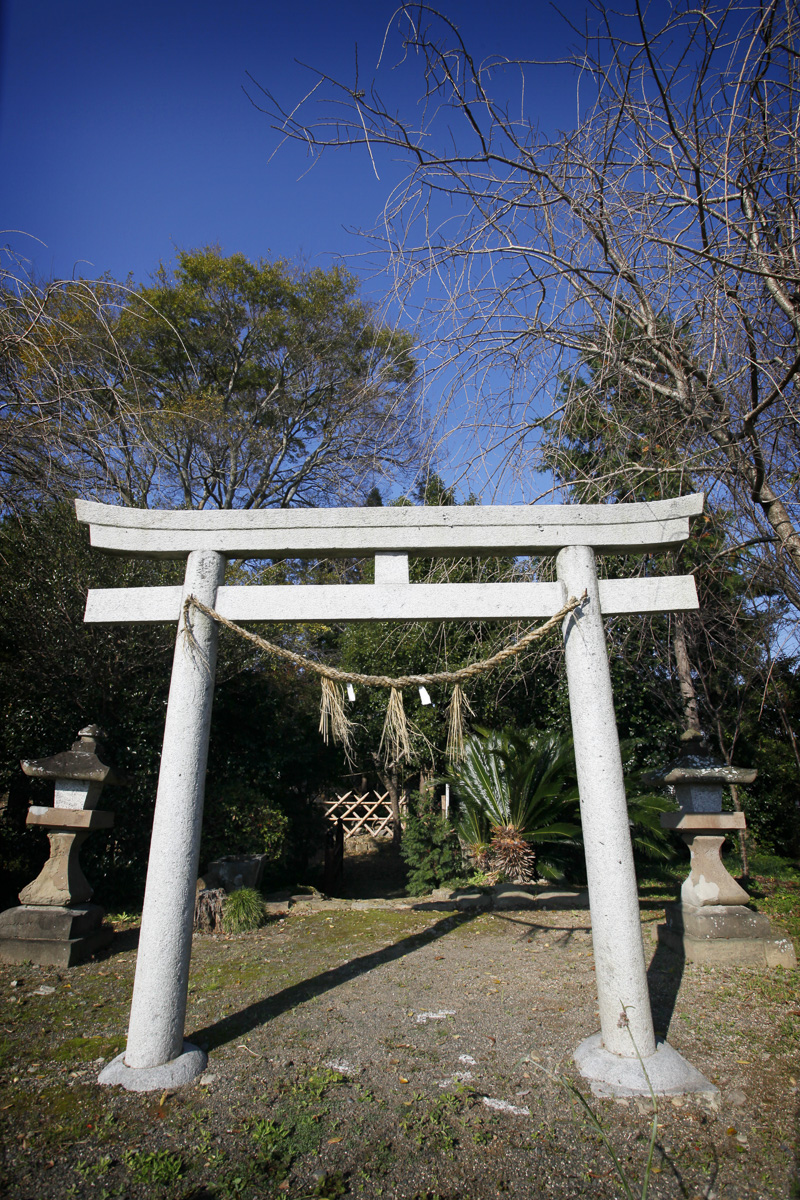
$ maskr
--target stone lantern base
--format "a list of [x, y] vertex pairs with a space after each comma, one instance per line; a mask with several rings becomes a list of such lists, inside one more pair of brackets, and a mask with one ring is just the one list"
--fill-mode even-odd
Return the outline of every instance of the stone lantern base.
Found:
[[105, 910], [97, 904], [84, 904], [71, 907], [43, 905], [23, 905], [0, 912], [0, 961], [7, 963], [31, 962], [41, 966], [71, 967], [85, 960], [112, 941], [113, 931], [102, 926]]
[[792, 940], [777, 935], [768, 918], [742, 905], [719, 905], [698, 907], [677, 902], [666, 905], [666, 924], [658, 926], [658, 940], [671, 949], [683, 955], [687, 961], [709, 966], [749, 966], [767, 968], [777, 967], [794, 968], [797, 964]]
[[776, 933], [767, 917], [746, 906], [749, 900], [747, 892], [730, 876], [720, 857], [726, 833], [745, 829], [743, 813], [682, 813], [662, 813], [661, 826], [678, 830], [689, 847], [691, 855], [691, 872], [682, 885], [680, 901], [666, 905], [666, 924], [658, 926], [658, 940], [683, 956], [688, 961], [710, 966], [740, 965], [771, 968], [778, 966], [791, 969], [796, 966], [796, 956], [791, 940]]
[[86, 959], [111, 942], [114, 931], [101, 927], [105, 912], [99, 905], [88, 903], [93, 892], [80, 867], [79, 854], [81, 845], [90, 831], [97, 828], [109, 828], [113, 823], [113, 813], [97, 810], [76, 810], [34, 806], [29, 810], [27, 824], [47, 829], [50, 842], [50, 855], [39, 876], [20, 892], [21, 906], [0, 912], [0, 961], [8, 963], [30, 962], [45, 966], [70, 967]]

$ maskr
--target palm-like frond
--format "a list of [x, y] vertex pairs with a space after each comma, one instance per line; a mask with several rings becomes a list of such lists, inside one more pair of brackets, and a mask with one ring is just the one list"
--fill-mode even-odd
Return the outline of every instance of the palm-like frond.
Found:
[[[493, 731], [480, 728], [465, 741], [464, 757], [446, 776], [457, 798], [456, 826], [463, 841], [475, 846], [487, 846], [495, 829], [513, 827], [528, 844], [536, 848], [554, 843], [571, 841], [580, 831], [579, 825], [565, 818], [573, 815], [577, 806], [577, 793], [569, 778], [574, 770], [571, 740], [552, 734], [527, 734], [511, 729]], [[546, 864], [537, 852], [537, 872], [546, 873]]]

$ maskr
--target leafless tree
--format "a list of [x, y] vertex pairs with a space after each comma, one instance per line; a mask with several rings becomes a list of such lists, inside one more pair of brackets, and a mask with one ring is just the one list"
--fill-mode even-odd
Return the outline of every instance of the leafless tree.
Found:
[[[794, 0], [675, 0], [655, 26], [638, 0], [627, 14], [591, 2], [585, 28], [570, 31], [579, 48], [563, 60], [578, 84], [580, 115], [576, 128], [556, 135], [540, 132], [526, 96], [525, 79], [538, 69], [535, 60], [475, 59], [453, 21], [425, 4], [403, 4], [386, 36], [375, 81], [340, 82], [315, 69], [308, 95], [291, 109], [255, 83], [249, 92], [282, 136], [304, 142], [310, 155], [341, 146], [364, 148], [366, 169], [406, 172], [386, 201], [383, 225], [373, 235], [388, 259], [395, 295], [409, 312], [420, 302], [431, 357], [437, 344], [455, 395], [477, 394], [470, 421], [489, 474], [514, 468], [531, 498], [545, 419], [597, 419], [658, 449], [663, 442], [678, 450], [658, 465], [664, 494], [676, 494], [685, 478], [708, 489], [733, 515], [734, 539], [752, 544], [793, 605], [800, 609], [797, 380], [800, 367], [800, 267], [798, 263], [800, 20]], [[399, 113], [382, 100], [378, 85], [399, 29], [399, 71], [418, 74], [419, 103], [410, 115]], [[647, 428], [627, 429], [627, 413], [615, 410], [612, 382], [621, 378], [638, 393]], [[640, 490], [643, 465], [634, 458], [607, 482], [607, 494], [628, 499]], [[579, 384], [581, 362], [593, 361], [592, 378]], [[592, 477], [592, 490], [602, 493], [604, 480]]]
[[[74, 470], [68, 470], [60, 452], [62, 415], [79, 401], [83, 386], [72, 369], [75, 339], [70, 323], [64, 320], [64, 303], [66, 298], [73, 315], [88, 312], [102, 326], [104, 314], [93, 285], [83, 280], [63, 280], [40, 286], [29, 276], [24, 260], [5, 251], [0, 259], [0, 507], [9, 512], [37, 497], [57, 498], [71, 493], [78, 481]], [[83, 431], [84, 443], [89, 431]]]

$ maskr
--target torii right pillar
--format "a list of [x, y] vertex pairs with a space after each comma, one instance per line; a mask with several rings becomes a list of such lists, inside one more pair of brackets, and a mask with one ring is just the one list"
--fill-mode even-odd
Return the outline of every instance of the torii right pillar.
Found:
[[596, 1095], [646, 1095], [650, 1088], [659, 1095], [717, 1091], [713, 1084], [664, 1041], [656, 1042], [651, 1012], [628, 814], [594, 552], [587, 546], [570, 546], [558, 552], [557, 571], [567, 596], [585, 596], [584, 603], [566, 618], [563, 627], [565, 655], [585, 851], [601, 1030], [580, 1043], [573, 1058]]

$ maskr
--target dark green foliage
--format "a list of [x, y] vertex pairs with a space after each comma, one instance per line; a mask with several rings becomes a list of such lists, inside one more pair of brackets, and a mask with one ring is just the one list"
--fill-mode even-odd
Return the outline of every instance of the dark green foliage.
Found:
[[[568, 876], [574, 883], [584, 880], [584, 869], [572, 738], [508, 728], [498, 732], [479, 728], [466, 742], [464, 758], [451, 768], [447, 776], [457, 802], [455, 821], [462, 841], [472, 847], [485, 868], [511, 878], [503, 860], [503, 849], [513, 831], [530, 846], [532, 873], [548, 880]], [[671, 862], [676, 856], [676, 842], [660, 827], [660, 814], [675, 807], [670, 799], [645, 792], [638, 782], [639, 773], [633, 765], [637, 742], [630, 740], [622, 742], [634, 858], [638, 867]]]
[[401, 852], [408, 869], [407, 891], [411, 895], [424, 895], [439, 887], [456, 886], [465, 880], [465, 874], [459, 842], [454, 828], [437, 809], [437, 803], [427, 796], [423, 798], [415, 792], [410, 799], [410, 811], [403, 837]]
[[[487, 657], [525, 632], [517, 622], [501, 621], [430, 622], [362, 623], [345, 627], [339, 645], [340, 661], [344, 669], [389, 676], [455, 670]], [[463, 686], [476, 723], [529, 724], [534, 718], [541, 727], [565, 728], [569, 721], [566, 687], [557, 653], [551, 659], [546, 655], [528, 654], [492, 672], [476, 676]], [[411, 727], [412, 761], [397, 765], [400, 772], [439, 771], [444, 768], [449, 704], [452, 692], [450, 685], [428, 685], [432, 705], [422, 705], [414, 688], [404, 690], [404, 706]], [[412, 556], [408, 564], [412, 583], [473, 583], [532, 578], [527, 564], [506, 557], [439, 559]], [[380, 745], [388, 694], [382, 689], [356, 687], [356, 701], [348, 709], [355, 723], [357, 764], [368, 774], [373, 770], [373, 756]], [[450, 506], [455, 503], [453, 491], [434, 473], [418, 486], [414, 496], [419, 503]], [[365, 583], [373, 582], [372, 560], [362, 563], [358, 577]], [[559, 645], [556, 631], [545, 649], [546, 653]], [[405, 497], [398, 504], [410, 505]], [[533, 663], [538, 662], [534, 681]]]
[[174, 640], [173, 630], [157, 626], [85, 626], [82, 621], [88, 587], [170, 584], [181, 577], [175, 565], [118, 559], [90, 551], [86, 532], [77, 525], [70, 505], [50, 507], [22, 518], [7, 518], [0, 527], [0, 693], [4, 715], [0, 736], [0, 789], [8, 793], [8, 807], [0, 823], [0, 853], [5, 864], [3, 902], [11, 902], [15, 892], [32, 878], [47, 855], [47, 841], [41, 832], [25, 830], [25, 815], [30, 800], [52, 803], [52, 785], [27, 780], [20, 770], [19, 759], [45, 756], [69, 748], [82, 726], [93, 721], [106, 729], [108, 754], [133, 781], [128, 788], [107, 788], [100, 803], [117, 814], [114, 831], [93, 833], [82, 852], [83, 865], [101, 900], [129, 907], [141, 889], [149, 842], [150, 822]]
[[[791, 729], [797, 728], [800, 704], [796, 659], [785, 654], [793, 613], [784, 593], [786, 565], [777, 566], [766, 528], [750, 528], [725, 493], [708, 487], [706, 454], [698, 451], [698, 431], [664, 403], [663, 393], [646, 385], [642, 371], [641, 334], [623, 320], [614, 327], [617, 357], [586, 350], [577, 368], [563, 378], [559, 419], [549, 422], [542, 445], [543, 458], [563, 486], [567, 496], [576, 501], [649, 501], [706, 489], [705, 515], [693, 522], [690, 539], [675, 552], [647, 556], [644, 567], [648, 575], [692, 572], [698, 588], [700, 611], [664, 619], [618, 618], [606, 623], [617, 717], [622, 737], [636, 738], [636, 764], [661, 766], [675, 756], [679, 734], [698, 721], [723, 761], [758, 768], [758, 779], [738, 796], [758, 843], [783, 852], [800, 853], [800, 807], [797, 800], [800, 764]], [[605, 557], [599, 561], [601, 573], [619, 577], [643, 571], [642, 559]], [[677, 685], [676, 645], [679, 636], [689, 665], [687, 685], [696, 694], [685, 708]], [[665, 314], [661, 331], [689, 350], [687, 330], [671, 329]], [[661, 367], [651, 377], [660, 382]]]
[[[174, 627], [154, 625], [84, 626], [83, 613], [89, 587], [145, 586], [180, 582], [183, 565], [109, 556], [90, 549], [86, 531], [77, 525], [71, 506], [63, 504], [4, 521], [0, 527], [0, 698], [5, 719], [0, 727], [0, 792], [8, 797], [0, 816], [1, 905], [13, 904], [17, 892], [36, 875], [47, 855], [47, 837], [24, 826], [28, 804], [34, 799], [51, 803], [53, 787], [24, 777], [18, 760], [40, 757], [69, 748], [83, 724], [98, 723], [106, 729], [109, 756], [132, 781], [127, 788], [107, 788], [100, 803], [117, 814], [113, 831], [92, 833], [82, 852], [82, 863], [100, 904], [130, 909], [140, 903], [145, 877], [174, 642]], [[209, 757], [204, 843], [205, 859], [226, 853], [270, 851], [280, 860], [277, 843], [286, 824], [285, 871], [302, 870], [320, 820], [313, 798], [325, 779], [338, 777], [339, 757], [325, 748], [317, 732], [317, 688], [295, 674], [258, 662], [238, 639], [221, 638]]]
[[492, 844], [500, 830], [513, 831], [530, 846], [533, 874], [554, 879], [563, 873], [564, 856], [558, 849], [565, 844], [574, 844], [580, 828], [575, 819], [578, 801], [574, 777], [574, 763], [571, 740], [551, 734], [524, 733], [509, 727], [497, 732], [479, 727], [466, 741], [463, 759], [451, 767], [447, 777], [458, 799], [457, 826], [461, 838], [480, 855], [489, 855], [489, 869], [506, 874]]
[[272, 805], [260, 790], [238, 780], [232, 780], [217, 786], [212, 783], [207, 785], [201, 853], [201, 861], [205, 862], [228, 855], [255, 853], [267, 853], [274, 864], [278, 864], [283, 856], [290, 823], [288, 816]]

